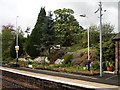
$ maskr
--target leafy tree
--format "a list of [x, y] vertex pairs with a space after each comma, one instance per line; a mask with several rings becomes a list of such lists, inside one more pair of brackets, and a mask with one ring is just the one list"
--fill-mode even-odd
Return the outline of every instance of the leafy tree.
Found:
[[36, 57], [40, 55], [40, 51], [36, 49], [39, 49], [45, 46], [43, 45], [44, 41], [44, 37], [43, 39], [44, 35], [44, 31], [47, 29], [46, 22], [46, 13], [45, 8], [41, 8], [40, 13], [39, 13], [37, 21], [33, 30], [32, 31], [31, 35], [30, 35], [27, 43], [26, 50], [29, 55], [33, 57]]
[[[109, 41], [105, 42], [103, 40], [102, 44], [103, 42], [102, 47], [102, 56], [103, 62], [107, 61], [111, 61], [109, 62], [113, 61], [114, 63], [115, 57], [115, 45], [113, 41], [112, 42], [113, 37], [114, 36], [112, 36]], [[99, 61], [100, 57], [99, 59], [100, 52], [99, 51], [100, 47], [99, 49], [99, 45], [98, 43], [96, 50], [97, 48], [96, 59], [98, 59]]]
[[99, 34], [97, 26], [93, 25], [95, 26], [90, 26], [89, 29], [90, 33], [89, 31], [89, 36], [90, 40], [89, 38], [90, 42], [90, 45], [91, 47], [99, 43]]
[[59, 44], [65, 46], [70, 46], [76, 43], [77, 41], [76, 40], [77, 34], [80, 30], [79, 24], [73, 15], [74, 13], [75, 12], [71, 9], [67, 9], [66, 8], [62, 9], [59, 9], [54, 11], [55, 17], [55, 21], [54, 28], [55, 26], [57, 44]]
[[114, 29], [114, 26], [109, 24], [110, 23], [105, 23], [104, 25], [103, 23], [102, 29], [102, 33], [103, 41], [109, 41], [109, 39], [110, 39]]
[[[14, 58], [16, 57], [15, 50], [15, 40], [16, 42], [15, 36], [16, 38], [15, 30], [13, 29], [13, 25], [3, 25], [2, 30], [2, 52], [3, 62], [9, 62], [11, 57]], [[19, 57], [22, 53], [23, 55], [23, 47], [22, 49], [23, 45], [22, 47], [21, 43], [24, 43], [24, 39], [22, 31], [22, 30], [19, 26], [19, 38], [22, 40], [19, 40], [20, 49], [19, 52]]]
[[[109, 40], [114, 33], [113, 30], [114, 32], [114, 26], [109, 23], [104, 23], [102, 26], [102, 40], [105, 41], [109, 41]], [[94, 37], [94, 41], [97, 41], [99, 36], [100, 31], [99, 33], [100, 30], [99, 29], [100, 27], [98, 25], [98, 27], [94, 25], [95, 26], [91, 26], [89, 27], [90, 31], [90, 34], [92, 33], [96, 33], [96, 36]], [[91, 35], [89, 36], [93, 37]], [[91, 31], [92, 31], [93, 32], [91, 32]]]
[[114, 61], [115, 59], [115, 45], [113, 41], [111, 40], [114, 38], [111, 38], [108, 42], [104, 42], [103, 45], [102, 49], [103, 47], [103, 61]]
[[[113, 29], [114, 31], [114, 27], [108, 23], [104, 24], [102, 26], [102, 56], [103, 62], [107, 60], [110, 61], [114, 61], [115, 56], [114, 55], [115, 49], [114, 44], [112, 40], [114, 36]], [[99, 25], [98, 27], [96, 26], [91, 26], [89, 27], [90, 33], [90, 47], [95, 47], [96, 48], [96, 52], [95, 56], [97, 60], [99, 60], [100, 52], [100, 48], [99, 44], [100, 46], [99, 33], [100, 33], [99, 30]]]
[[[90, 37], [89, 41], [90, 39], [90, 46], [94, 46], [93, 47], [98, 44], [99, 44], [99, 40], [100, 36], [99, 38], [100, 33], [99, 30], [99, 25], [98, 27], [95, 25], [89, 27], [90, 34], [89, 38]], [[110, 38], [115, 34], [113, 33], [114, 27], [108, 23], [106, 23], [102, 25], [102, 41], [106, 42], [110, 40]]]
[[2, 28], [2, 52], [3, 62], [7, 60], [7, 58], [11, 57], [10, 56], [10, 48], [11, 44], [14, 39], [15, 33], [14, 32], [13, 25], [3, 25]]

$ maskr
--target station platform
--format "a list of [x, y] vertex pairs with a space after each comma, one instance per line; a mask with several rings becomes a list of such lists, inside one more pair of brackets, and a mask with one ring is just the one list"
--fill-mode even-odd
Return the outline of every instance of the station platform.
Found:
[[[80, 87], [81, 87], [85, 88], [83, 87], [87, 88], [99, 90], [120, 90], [120, 87], [116, 85], [105, 84], [96, 82], [92, 82], [84, 80], [77, 79], [73, 79], [64, 77], [56, 76], [45, 74], [37, 73], [28, 71], [15, 69], [11, 68], [5, 67], [0, 66], [0, 70], [2, 70], [18, 74], [27, 75], [25, 76], [33, 77], [45, 80], [52, 81], [57, 83], [61, 83], [75, 86]], [[92, 78], [95, 79], [96, 79], [97, 82], [97, 78]], [[91, 78], [93, 77], [88, 77]], [[83, 77], [85, 77], [84, 75]]]

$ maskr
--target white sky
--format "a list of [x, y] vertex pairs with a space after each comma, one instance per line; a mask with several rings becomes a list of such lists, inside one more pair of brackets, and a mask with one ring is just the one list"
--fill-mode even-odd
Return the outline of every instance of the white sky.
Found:
[[[53, 11], [60, 8], [68, 8], [73, 9], [75, 13], [74, 12], [75, 17], [80, 24], [81, 25], [85, 28], [89, 27], [91, 25], [99, 25], [99, 13], [95, 14], [94, 13], [98, 8], [98, 4], [99, 0], [0, 0], [0, 13], [1, 11], [0, 18], [0, 28], [4, 25], [11, 24], [15, 26], [16, 24], [16, 16], [20, 16], [19, 17], [17, 20], [18, 26], [20, 26], [24, 32], [28, 26], [29, 28], [30, 26], [31, 30], [33, 29], [37, 19], [39, 11], [40, 12], [40, 7], [45, 7], [47, 13], [49, 10]], [[118, 32], [118, 0], [114, 0], [114, 3], [113, 0], [101, 0], [103, 3], [103, 9], [107, 10], [107, 11], [103, 16], [103, 22], [106, 23], [106, 22], [111, 24], [115, 26], [115, 32]], [[86, 14], [88, 18], [83, 18], [79, 16], [81, 14]]]

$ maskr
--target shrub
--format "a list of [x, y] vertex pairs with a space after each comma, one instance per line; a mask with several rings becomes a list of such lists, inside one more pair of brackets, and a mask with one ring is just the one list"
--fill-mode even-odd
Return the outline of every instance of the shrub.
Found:
[[67, 54], [62, 57], [64, 60], [63, 64], [66, 64], [71, 63], [71, 62], [73, 58], [73, 54]]
[[20, 66], [23, 67], [28, 67], [28, 63], [30, 63], [28, 61], [24, 62], [26, 61], [19, 61]]
[[53, 51], [52, 51], [48, 57], [50, 60], [50, 62], [53, 64], [59, 57], [59, 59], [62, 58], [65, 53], [63, 50], [55, 50]]
[[93, 61], [93, 63], [91, 63], [91, 69], [95, 70], [99, 69], [99, 62], [97, 61]]

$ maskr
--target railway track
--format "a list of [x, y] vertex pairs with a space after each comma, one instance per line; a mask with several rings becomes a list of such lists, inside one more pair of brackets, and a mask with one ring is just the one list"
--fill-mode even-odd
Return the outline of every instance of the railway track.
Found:
[[5, 77], [7, 76], [2, 76], [1, 78], [0, 76], [0, 80], [2, 80], [2, 90], [40, 90], [40, 88], [34, 86], [23, 82], [20, 82], [11, 78]]
[[[0, 76], [0, 80], [2, 80], [2, 90], [87, 90], [89, 90], [82, 87], [77, 87], [73, 86], [60, 83], [50, 82], [52, 81], [41, 80], [34, 78], [33, 78], [19, 74], [17, 74], [9, 72], [3, 71], [3, 76]], [[93, 89], [89, 89], [90, 90], [94, 90]]]

